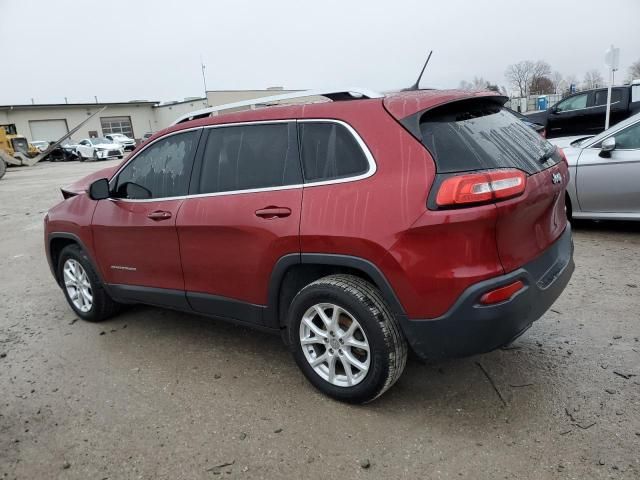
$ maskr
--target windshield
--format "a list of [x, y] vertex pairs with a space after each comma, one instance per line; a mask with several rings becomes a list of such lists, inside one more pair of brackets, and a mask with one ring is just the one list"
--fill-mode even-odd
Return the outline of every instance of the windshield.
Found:
[[111, 135], [113, 138], [122, 139], [128, 139], [128, 137], [122, 134], [113, 134]]
[[92, 144], [108, 144], [115, 143], [111, 140], [103, 137], [97, 137], [99, 138], [94, 138], [90, 140]]
[[604, 131], [592, 138], [588, 138], [580, 141], [578, 144], [580, 146], [586, 145], [587, 143], [595, 145], [601, 141], [605, 138], [618, 131], [630, 125], [640, 121], [640, 112], [621, 122], [616, 124], [609, 129]]

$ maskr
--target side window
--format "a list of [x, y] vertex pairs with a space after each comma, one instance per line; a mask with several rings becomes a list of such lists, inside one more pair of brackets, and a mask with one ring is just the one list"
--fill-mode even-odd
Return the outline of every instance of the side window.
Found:
[[640, 149], [640, 122], [635, 124], [628, 127], [620, 132], [615, 134], [616, 149]]
[[557, 106], [557, 111], [560, 112], [582, 109], [586, 108], [587, 102], [588, 94], [581, 94], [567, 99], [561, 102]]
[[342, 178], [362, 174], [368, 170], [369, 164], [362, 149], [354, 137], [345, 126], [332, 122], [300, 122], [299, 126], [302, 161], [305, 182], [311, 182]]
[[[595, 97], [594, 106], [602, 106], [606, 105], [607, 101], [607, 90], [600, 90], [595, 92]], [[621, 91], [618, 89], [612, 89], [611, 100], [612, 104], [621, 100]]]
[[161, 198], [187, 195], [194, 156], [201, 131], [197, 130], [169, 136], [155, 143], [136, 156], [118, 175], [116, 187], [116, 196], [127, 199], [127, 184], [131, 183], [141, 187], [149, 192], [149, 198]]
[[295, 123], [274, 123], [212, 128], [209, 132], [204, 152], [200, 178], [199, 193], [212, 193], [302, 184], [302, 177], [298, 154]]

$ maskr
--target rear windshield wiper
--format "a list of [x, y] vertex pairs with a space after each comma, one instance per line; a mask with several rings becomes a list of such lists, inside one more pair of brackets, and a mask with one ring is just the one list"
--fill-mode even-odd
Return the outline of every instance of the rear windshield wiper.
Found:
[[555, 153], [557, 149], [558, 148], [554, 146], [554, 147], [546, 151], [539, 159], [540, 163], [544, 163], [552, 157]]

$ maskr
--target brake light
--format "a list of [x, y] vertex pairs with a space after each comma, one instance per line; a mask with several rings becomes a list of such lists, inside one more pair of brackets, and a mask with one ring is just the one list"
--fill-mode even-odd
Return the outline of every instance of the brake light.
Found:
[[496, 289], [486, 293], [480, 298], [480, 303], [486, 305], [500, 303], [509, 299], [524, 287], [524, 283], [519, 280], [510, 284]]
[[514, 169], [507, 169], [503, 170], [493, 170], [480, 173], [475, 173], [453, 176], [443, 181], [439, 189], [436, 199], [437, 206], [450, 206], [480, 203], [503, 200], [517, 196], [524, 192], [526, 183], [526, 176], [522, 171]]

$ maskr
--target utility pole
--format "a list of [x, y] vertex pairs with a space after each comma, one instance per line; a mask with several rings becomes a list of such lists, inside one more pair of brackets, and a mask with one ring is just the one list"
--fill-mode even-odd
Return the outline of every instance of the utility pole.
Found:
[[612, 45], [605, 53], [605, 62], [609, 67], [610, 72], [609, 79], [609, 84], [607, 92], [607, 100], [605, 122], [605, 130], [609, 128], [610, 118], [611, 96], [612, 92], [612, 88], [614, 80], [615, 72], [619, 67], [619, 55], [620, 49], [615, 47]]
[[206, 68], [206, 66], [203, 62], [202, 57], [201, 55], [200, 58], [201, 67], [203, 82], [204, 90], [204, 94], [205, 100], [207, 97], [207, 93], [206, 76], [205, 72]]

